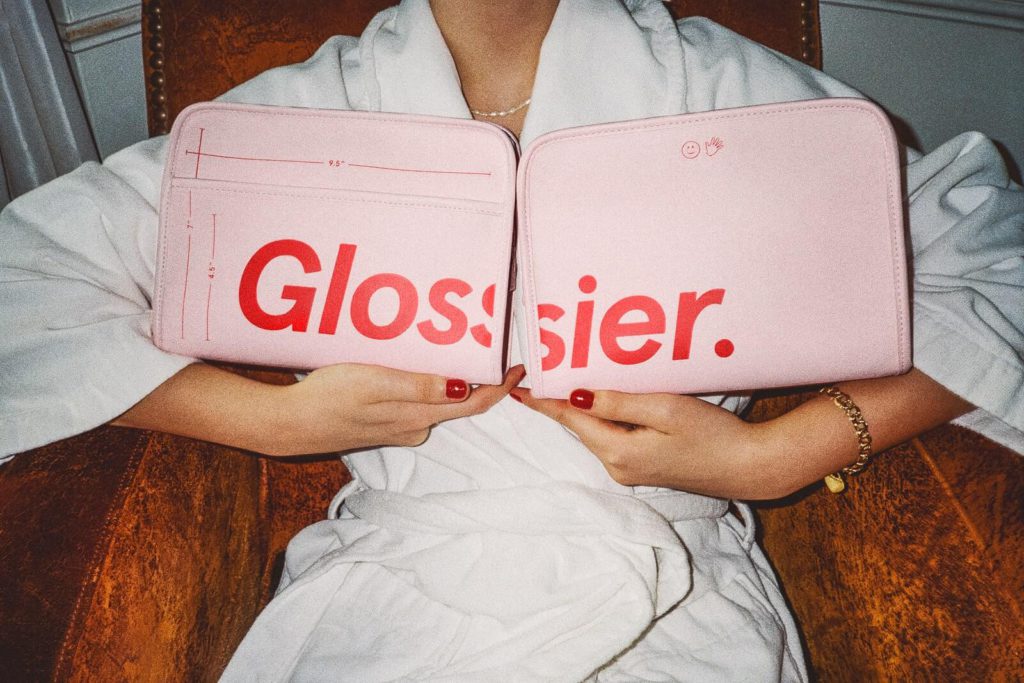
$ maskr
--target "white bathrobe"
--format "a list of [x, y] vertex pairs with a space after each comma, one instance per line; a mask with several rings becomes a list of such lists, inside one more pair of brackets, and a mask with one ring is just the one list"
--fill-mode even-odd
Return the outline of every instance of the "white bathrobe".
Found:
[[[806, 680], [797, 632], [754, 537], [749, 513], [726, 514], [727, 502], [686, 493], [617, 485], [572, 434], [539, 414], [507, 399], [485, 414], [438, 425], [423, 447], [368, 450], [345, 456], [356, 480], [340, 494], [328, 518], [293, 539], [278, 595], [258, 619], [225, 673], [225, 680], [685, 680]], [[149, 319], [164, 141], [156, 138], [113, 156], [103, 165], [90, 164], [11, 203], [0, 226], [0, 458], [107, 423], [192, 360], [163, 353], [149, 342]], [[978, 134], [964, 134], [923, 157], [908, 153], [907, 182], [914, 263], [914, 365], [981, 408], [964, 421], [1020, 451], [1024, 446], [1024, 196], [1009, 180], [994, 145]], [[567, 126], [816, 97], [856, 95], [848, 87], [702, 19], [673, 22], [660, 1], [562, 0], [544, 43], [522, 141]], [[410, 0], [375, 17], [361, 38], [334, 37], [304, 64], [269, 71], [225, 95], [228, 100], [298, 106], [420, 113], [469, 118], [456, 71], [425, 0]], [[738, 411], [746, 401], [732, 397], [721, 404]]]

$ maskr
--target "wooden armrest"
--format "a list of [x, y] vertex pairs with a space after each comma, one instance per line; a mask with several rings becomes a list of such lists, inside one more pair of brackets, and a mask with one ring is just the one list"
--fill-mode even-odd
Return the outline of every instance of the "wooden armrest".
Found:
[[80, 603], [89, 601], [97, 579], [93, 566], [113, 515], [144, 453], [147, 438], [143, 433], [124, 430], [101, 429], [20, 455], [0, 469], [0, 586], [0, 661], [5, 662], [5, 670], [27, 680], [50, 680], [57, 671], [68, 623], [78, 616]]
[[297, 465], [272, 461], [232, 449], [162, 434], [107, 427], [22, 454], [0, 469], [0, 642], [0, 657], [11, 680], [215, 680], [269, 596], [276, 561], [288, 538], [300, 528], [322, 517], [327, 503], [345, 478], [338, 459]]
[[[877, 456], [844, 494], [834, 495], [817, 485], [785, 502], [758, 505], [765, 550], [774, 564], [801, 628], [812, 667], [821, 681], [897, 680], [1010, 680], [1020, 675], [1024, 654], [1024, 621], [1021, 598], [1024, 587], [1024, 458], [966, 429], [946, 425]], [[765, 419], [799, 402], [800, 396], [778, 397], [755, 408], [754, 419]]]

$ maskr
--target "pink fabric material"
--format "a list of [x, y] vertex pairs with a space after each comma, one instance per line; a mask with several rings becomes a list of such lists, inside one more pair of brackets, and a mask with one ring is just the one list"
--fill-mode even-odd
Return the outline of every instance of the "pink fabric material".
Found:
[[537, 138], [525, 151], [519, 168], [519, 262], [525, 319], [520, 331], [529, 356], [527, 369], [535, 396], [563, 398], [578, 387], [643, 392], [702, 393], [827, 382], [903, 373], [911, 365], [907, 278], [897, 144], [886, 116], [875, 106], [863, 100], [830, 99], [725, 110], [563, 130]]
[[173, 130], [163, 189], [153, 332], [160, 348], [204, 358], [305, 369], [340, 362], [363, 362], [487, 383], [499, 383], [505, 367], [513, 221], [518, 188], [522, 308], [517, 313], [534, 394], [564, 399], [575, 388], [702, 393], [827, 382], [902, 373], [910, 368], [909, 302], [897, 147], [888, 119], [875, 105], [862, 100], [832, 98], [567, 129], [537, 138], [526, 150], [516, 178], [516, 144], [502, 128], [481, 122], [430, 117], [225, 104], [201, 104], [182, 113]]
[[183, 111], [172, 130], [163, 188], [153, 327], [155, 343], [167, 351], [204, 358], [305, 369], [341, 362], [364, 362], [461, 378], [474, 383], [500, 383], [503, 374], [515, 190], [515, 144], [503, 129], [487, 123], [415, 116], [209, 103]]

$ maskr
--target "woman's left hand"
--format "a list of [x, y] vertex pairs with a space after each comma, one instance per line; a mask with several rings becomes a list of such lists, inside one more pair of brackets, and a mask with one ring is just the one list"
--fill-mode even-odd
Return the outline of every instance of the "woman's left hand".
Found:
[[[576, 391], [568, 401], [534, 399], [527, 390], [516, 388], [511, 393], [533, 408], [571, 428], [597, 456], [614, 479], [622, 484], [663, 486], [713, 496], [744, 499], [771, 499], [783, 497], [858, 460], [858, 439], [847, 415], [826, 396], [807, 401], [778, 417], [761, 423], [747, 423], [727, 410], [693, 397], [670, 394], [630, 394], [612, 391]], [[972, 405], [915, 368], [902, 375], [840, 383], [837, 387], [853, 397], [869, 426], [875, 452], [880, 452], [973, 409]]]
[[575, 433], [602, 462], [612, 478], [621, 484], [661, 486], [721, 497], [748, 498], [774, 497], [776, 492], [765, 489], [765, 468], [759, 463], [765, 456], [765, 425], [748, 423], [723, 408], [693, 397], [670, 394], [630, 394], [613, 391], [576, 391], [570, 400], [536, 399], [526, 390], [516, 388], [512, 393], [526, 405], [556, 420]]

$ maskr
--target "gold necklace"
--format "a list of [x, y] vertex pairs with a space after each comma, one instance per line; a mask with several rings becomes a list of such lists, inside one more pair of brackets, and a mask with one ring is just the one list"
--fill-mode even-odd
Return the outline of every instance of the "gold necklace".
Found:
[[532, 99], [532, 95], [522, 102], [506, 110], [498, 111], [486, 112], [470, 108], [470, 112], [474, 115], [490, 118], [496, 118], [505, 117], [515, 113], [529, 105]]

